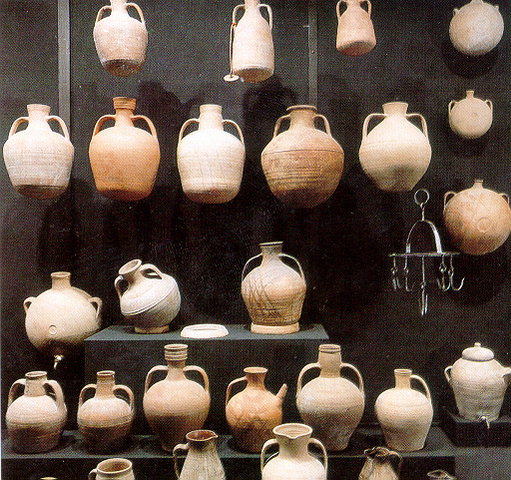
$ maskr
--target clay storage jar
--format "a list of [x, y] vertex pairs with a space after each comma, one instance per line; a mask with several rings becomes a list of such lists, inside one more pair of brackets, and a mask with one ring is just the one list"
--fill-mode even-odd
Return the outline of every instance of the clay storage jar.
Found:
[[[341, 0], [337, 3], [336, 10], [338, 21], [336, 43], [337, 50], [344, 54], [352, 56], [357, 56], [365, 54], [371, 51], [376, 46], [376, 40], [373, 25], [371, 19], [371, 12], [372, 8], [370, 0]], [[346, 9], [341, 15], [341, 8], [342, 4], [346, 4]], [[367, 5], [367, 12], [361, 5]]]
[[[90, 162], [96, 186], [100, 194], [113, 199], [131, 201], [143, 199], [151, 193], [155, 182], [160, 159], [160, 151], [155, 128], [150, 119], [143, 115], [133, 115], [136, 100], [123, 97], [117, 97], [113, 99], [116, 115], [106, 115], [101, 117], [96, 124], [89, 148]], [[143, 120], [149, 128], [151, 133], [134, 126], [133, 121]], [[115, 120], [115, 125], [100, 131], [102, 124], [108, 120]]]
[[[328, 200], [337, 187], [341, 177], [344, 161], [344, 154], [342, 148], [331, 135], [328, 120], [322, 115], [317, 114], [316, 107], [309, 105], [296, 105], [286, 109], [289, 113], [278, 119], [275, 126], [273, 138], [262, 152], [261, 159], [263, 171], [271, 191], [280, 201], [292, 207], [301, 207], [310, 208], [318, 205]], [[290, 119], [290, 125], [288, 130], [278, 134], [282, 121]], [[314, 126], [317, 119], [322, 120], [326, 131], [320, 130]]]
[[[110, 0], [111, 5], [103, 6], [98, 12], [93, 32], [94, 40], [99, 58], [103, 67], [111, 74], [120, 77], [127, 77], [138, 72], [144, 62], [148, 36], [143, 13], [137, 4], [123, 0]], [[135, 10], [140, 18], [139, 20], [129, 15], [128, 8]], [[106, 11], [110, 11], [110, 15], [104, 16]]]
[[[8, 397], [8, 406], [6, 414], [6, 424], [12, 448], [16, 453], [39, 453], [48, 451], [56, 447], [60, 440], [67, 416], [67, 412], [61, 387], [56, 381], [47, 379], [47, 373], [43, 371], [32, 371], [25, 374], [25, 378], [15, 381], [10, 389]], [[22, 396], [16, 396], [22, 391]]]
[[[200, 367], [191, 365], [185, 366], [188, 346], [183, 344], [170, 344], [165, 346], [165, 358], [168, 365], [153, 367], [146, 376], [143, 406], [146, 418], [153, 432], [157, 435], [164, 450], [171, 452], [174, 447], [183, 440], [188, 432], [199, 429], [203, 426], [209, 411], [210, 402], [209, 381], [206, 372]], [[196, 371], [203, 377], [204, 387], [197, 383], [186, 378], [185, 373], [191, 371]], [[157, 382], [150, 387], [152, 376], [157, 371], [167, 372], [165, 379]]]
[[96, 468], [91, 471], [88, 476], [88, 480], [135, 480], [131, 461], [121, 458], [112, 458], [104, 460], [98, 464]]
[[[177, 149], [177, 164], [184, 192], [190, 200], [201, 203], [224, 203], [233, 199], [239, 192], [242, 178], [245, 155], [245, 149], [243, 135], [238, 125], [234, 121], [222, 119], [222, 106], [205, 104], [200, 106], [200, 115], [198, 119], [189, 119], [183, 125], [179, 134], [179, 141]], [[198, 123], [198, 130], [183, 137], [185, 129], [193, 123]], [[225, 125], [230, 125], [236, 129], [239, 139], [223, 129]]]
[[363, 452], [367, 458], [359, 476], [359, 480], [399, 480], [399, 476], [402, 463], [402, 459], [399, 454], [384, 447], [374, 447]]
[[[33, 104], [27, 106], [28, 117], [20, 117], [13, 123], [9, 132], [9, 137], [3, 148], [4, 161], [11, 182], [16, 191], [26, 196], [41, 199], [48, 199], [57, 197], [63, 193], [67, 187], [69, 182], [74, 152], [74, 148], [71, 144], [67, 128], [63, 120], [59, 116], [50, 115], [50, 107], [45, 105]], [[62, 134], [52, 131], [49, 124], [50, 121], [56, 121], [62, 130]], [[19, 126], [27, 121], [27, 129], [17, 132]]]
[[469, 140], [478, 138], [484, 135], [491, 127], [493, 116], [493, 103], [489, 100], [484, 100], [474, 97], [474, 90], [466, 90], [466, 98], [459, 101], [451, 101], [448, 108], [449, 112], [449, 123], [452, 130], [462, 137]]

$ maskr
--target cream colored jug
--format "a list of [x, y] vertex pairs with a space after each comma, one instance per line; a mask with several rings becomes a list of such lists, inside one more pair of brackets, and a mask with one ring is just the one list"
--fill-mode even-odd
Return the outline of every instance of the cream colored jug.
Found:
[[[336, 46], [337, 50], [344, 54], [352, 56], [357, 56], [365, 54], [371, 51], [376, 46], [376, 40], [373, 25], [371, 19], [371, 14], [372, 6], [370, 0], [339, 0], [336, 7], [338, 22], [336, 42]], [[341, 15], [341, 5], [346, 4], [346, 9]], [[362, 7], [363, 3], [367, 5], [367, 11]]]
[[402, 458], [399, 454], [384, 447], [374, 447], [363, 451], [366, 457], [366, 461], [359, 475], [359, 480], [399, 480], [399, 475], [402, 463]]
[[459, 101], [451, 101], [448, 106], [449, 116], [449, 123], [452, 130], [463, 138], [470, 139], [475, 139], [484, 135], [491, 127], [493, 116], [493, 105], [490, 99], [484, 100], [474, 97], [474, 90], [466, 90], [466, 98]]

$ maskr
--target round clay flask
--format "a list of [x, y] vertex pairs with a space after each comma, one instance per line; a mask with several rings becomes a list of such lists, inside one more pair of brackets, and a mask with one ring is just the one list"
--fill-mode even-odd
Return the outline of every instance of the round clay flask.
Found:
[[[20, 117], [13, 123], [9, 132], [9, 137], [3, 148], [4, 160], [9, 177], [15, 190], [26, 196], [41, 199], [48, 199], [57, 197], [63, 193], [67, 187], [69, 182], [74, 152], [74, 148], [70, 142], [68, 130], [63, 120], [59, 116], [49, 115], [51, 107], [44, 105], [32, 104], [27, 106], [28, 117]], [[62, 131], [62, 135], [51, 130], [49, 121], [57, 121]], [[17, 132], [19, 126], [27, 121], [27, 129]]]
[[449, 112], [449, 123], [452, 130], [457, 134], [466, 139], [476, 139], [484, 135], [491, 127], [493, 116], [493, 105], [491, 100], [484, 100], [474, 97], [474, 90], [467, 90], [465, 98], [459, 101], [451, 101], [448, 108]]
[[[336, 11], [338, 19], [336, 46], [337, 50], [346, 55], [353, 56], [359, 56], [369, 52], [376, 46], [376, 41], [373, 24], [371, 20], [371, 14], [372, 6], [370, 0], [339, 0], [336, 7]], [[341, 5], [346, 4], [346, 9], [341, 15]], [[367, 5], [367, 12], [361, 5]]]
[[88, 476], [88, 480], [136, 480], [133, 471], [132, 462], [126, 459], [120, 458], [110, 458], [99, 463], [95, 469], [91, 470]]

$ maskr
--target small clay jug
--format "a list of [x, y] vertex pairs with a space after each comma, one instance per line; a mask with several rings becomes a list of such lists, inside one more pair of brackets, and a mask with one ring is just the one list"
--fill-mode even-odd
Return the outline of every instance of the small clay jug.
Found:
[[[369, 52], [376, 46], [376, 41], [373, 24], [371, 20], [371, 14], [372, 6], [370, 0], [339, 0], [336, 7], [338, 22], [336, 42], [336, 46], [337, 50], [346, 55], [353, 56], [359, 56]], [[341, 5], [346, 3], [346, 9], [341, 15]], [[362, 7], [363, 3], [367, 5], [367, 11]]]
[[[15, 190], [26, 196], [41, 199], [48, 199], [57, 197], [63, 193], [67, 187], [69, 182], [74, 152], [74, 148], [70, 141], [68, 130], [63, 120], [59, 116], [50, 115], [50, 107], [45, 105], [31, 104], [27, 106], [28, 117], [21, 117], [14, 121], [9, 132], [9, 136], [3, 148], [4, 161], [11, 182]], [[52, 131], [49, 124], [50, 121], [56, 121], [62, 130], [62, 134]], [[27, 121], [27, 129], [17, 132], [19, 126]]]
[[484, 135], [491, 127], [493, 116], [493, 105], [491, 100], [484, 100], [474, 97], [474, 90], [466, 90], [466, 98], [459, 101], [451, 101], [448, 108], [449, 112], [449, 123], [452, 130], [465, 139], [475, 139]]
[[[236, 446], [241, 450], [254, 453], [259, 453], [264, 443], [273, 437], [272, 429], [282, 423], [282, 403], [287, 391], [287, 384], [282, 385], [278, 393], [274, 395], [266, 389], [264, 382], [268, 369], [261, 367], [248, 367], [244, 369], [245, 376], [232, 381], [227, 387], [226, 396], [226, 418]], [[240, 382], [247, 382], [246, 388], [230, 398], [232, 386]]]
[[95, 469], [91, 470], [88, 476], [88, 480], [135, 480], [131, 461], [121, 458], [110, 458], [99, 463]]
[[445, 471], [441, 470], [437, 470], [429, 472], [428, 473], [427, 475], [429, 480], [456, 480], [456, 478]]
[[399, 476], [402, 464], [402, 458], [398, 453], [383, 447], [374, 447], [364, 451], [366, 458], [365, 463], [359, 475], [359, 480], [399, 480]]
[[[85, 446], [89, 451], [108, 453], [123, 448], [128, 439], [134, 417], [134, 398], [132, 390], [127, 386], [115, 384], [115, 371], [105, 370], [97, 372], [97, 383], [86, 385], [80, 392], [77, 417], [78, 428], [82, 435]], [[95, 396], [84, 401], [87, 390], [95, 390]], [[121, 391], [127, 396], [127, 400], [117, 395]]]
[[[67, 411], [62, 390], [59, 384], [54, 380], [48, 380], [46, 371], [32, 371], [25, 374], [25, 378], [14, 382], [10, 389], [8, 397], [8, 405], [6, 415], [6, 424], [12, 448], [17, 453], [39, 453], [48, 451], [56, 447], [60, 440], [67, 417]], [[24, 394], [18, 396], [21, 386]]]

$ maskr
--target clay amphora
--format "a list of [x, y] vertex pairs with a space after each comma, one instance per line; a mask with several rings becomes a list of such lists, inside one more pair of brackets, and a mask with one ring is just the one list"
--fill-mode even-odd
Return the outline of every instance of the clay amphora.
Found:
[[456, 480], [456, 478], [448, 473], [442, 470], [436, 470], [431, 472], [430, 473], [429, 471], [427, 475], [429, 480]]
[[[276, 439], [271, 439], [264, 443], [260, 456], [261, 466], [262, 480], [326, 480], [327, 476], [328, 461], [326, 449], [320, 441], [311, 437], [312, 433], [312, 428], [306, 425], [297, 423], [288, 423], [277, 426], [273, 430]], [[308, 448], [311, 444], [320, 448], [323, 455], [323, 464], [308, 452]], [[267, 449], [274, 444], [278, 444], [279, 450], [278, 455], [272, 455], [265, 465], [265, 454]]]
[[[365, 403], [364, 388], [361, 374], [355, 366], [343, 362], [341, 358], [341, 349], [339, 345], [324, 344], [319, 347], [318, 362], [306, 365], [301, 371], [298, 378], [296, 399], [297, 407], [304, 422], [313, 428], [315, 436], [324, 444], [327, 449], [339, 451], [347, 447], [350, 438], [362, 417]], [[358, 386], [340, 375], [342, 368], [348, 368], [355, 372], [358, 379]], [[320, 369], [320, 375], [302, 387], [304, 374], [314, 368]]]
[[359, 475], [359, 480], [399, 480], [399, 474], [401, 469], [402, 459], [399, 454], [384, 447], [374, 447], [363, 451], [366, 457], [366, 461]]
[[[113, 199], [131, 201], [139, 200], [148, 196], [152, 191], [156, 177], [160, 159], [160, 151], [155, 128], [150, 119], [143, 115], [133, 115], [136, 100], [117, 96], [113, 101], [116, 115], [103, 115], [96, 124], [89, 148], [89, 154], [91, 166], [96, 186], [100, 194]], [[149, 128], [151, 133], [136, 127], [132, 123], [137, 120], [143, 120]], [[106, 120], [115, 120], [115, 125], [100, 132], [101, 127]]]
[[[264, 443], [273, 437], [272, 429], [282, 423], [282, 403], [287, 391], [287, 385], [283, 384], [276, 396], [266, 389], [264, 382], [268, 369], [260, 367], [248, 367], [244, 369], [245, 376], [232, 381], [227, 387], [226, 396], [226, 418], [236, 446], [243, 451], [259, 453]], [[230, 398], [231, 390], [235, 383], [246, 382], [246, 388]]]
[[[115, 372], [108, 370], [97, 372], [97, 383], [86, 385], [80, 392], [77, 417], [78, 427], [83, 437], [86, 448], [91, 451], [108, 453], [120, 449], [125, 445], [129, 435], [134, 416], [134, 400], [133, 393], [129, 387], [115, 384]], [[84, 402], [85, 394], [88, 389], [95, 389], [95, 395]], [[116, 394], [122, 391], [127, 397], [127, 401]]]
[[[394, 369], [396, 387], [385, 391], [378, 396], [375, 405], [375, 412], [383, 432], [387, 446], [396, 450], [405, 452], [423, 449], [432, 420], [433, 412], [429, 388], [423, 379], [417, 375], [412, 375], [412, 371], [408, 369]], [[411, 388], [411, 383], [413, 379], [421, 383], [426, 394], [420, 392]]]
[[[44, 105], [32, 104], [27, 106], [28, 117], [21, 117], [14, 121], [9, 132], [9, 137], [3, 148], [4, 161], [11, 182], [16, 191], [26, 196], [41, 199], [47, 199], [57, 197], [65, 191], [69, 182], [74, 152], [74, 148], [70, 141], [68, 130], [63, 120], [59, 116], [49, 115], [51, 107]], [[62, 131], [63, 135], [51, 130], [49, 121], [57, 121]], [[20, 131], [16, 131], [23, 122], [28, 122], [27, 129]]]
[[98, 464], [96, 468], [91, 471], [88, 476], [88, 480], [135, 480], [131, 461], [121, 458], [112, 458], [104, 460]]
[[73, 353], [82, 344], [84, 339], [88, 337], [100, 329], [102, 302], [100, 298], [91, 296], [83, 290], [71, 286], [70, 279], [72, 275], [68, 272], [53, 272], [51, 275], [52, 287], [36, 297], [29, 297], [23, 303], [26, 314], [25, 327], [29, 339], [36, 348], [42, 352], [52, 355], [55, 361], [55, 367], [64, 355]]
[[[142, 264], [142, 260], [136, 259], [128, 262], [119, 269], [119, 275], [115, 281], [115, 287], [120, 300], [121, 313], [128, 322], [133, 325], [136, 333], [162, 333], [169, 330], [169, 324], [177, 315], [180, 309], [181, 299], [179, 288], [175, 279], [169, 275], [163, 273], [155, 266], [151, 264]], [[123, 283], [127, 284], [127, 289], [123, 288]]]
[[449, 112], [449, 123], [452, 130], [463, 138], [470, 139], [475, 139], [481, 137], [488, 131], [491, 126], [493, 117], [493, 105], [491, 100], [484, 100], [474, 97], [474, 90], [466, 90], [466, 98], [459, 101], [451, 101], [448, 108]]
[[509, 198], [507, 194], [499, 193], [489, 189], [483, 188], [483, 180], [477, 179], [471, 188], [462, 191], [458, 193], [452, 192], [446, 192], [444, 196], [444, 208], [443, 215], [445, 225], [453, 242], [462, 252], [473, 255], [481, 255], [492, 252], [503, 245], [511, 232], [511, 210], [509, 206]]
[[[147, 374], [145, 384], [145, 391], [143, 399], [143, 407], [146, 418], [153, 432], [158, 436], [163, 449], [170, 452], [185, 436], [190, 431], [200, 429], [203, 425], [209, 412], [210, 400], [208, 376], [202, 368], [193, 365], [185, 366], [188, 346], [183, 344], [170, 344], [165, 346], [165, 358], [167, 362], [167, 366], [155, 366]], [[196, 371], [202, 376], [204, 383], [204, 388], [196, 382], [186, 378], [185, 373], [190, 371]], [[149, 388], [153, 374], [158, 371], [166, 371], [166, 378], [156, 383]]]
[[482, 0], [473, 0], [459, 9], [455, 8], [453, 17], [450, 23], [449, 30], [450, 39], [456, 49], [464, 54], [474, 56], [479, 56], [487, 53], [497, 46], [503, 36], [504, 28], [504, 22], [502, 16], [499, 11], [499, 6], [487, 3]]
[[[55, 380], [48, 380], [46, 371], [32, 371], [25, 374], [25, 378], [15, 381], [10, 389], [8, 397], [8, 406], [6, 414], [6, 424], [13, 451], [20, 453], [41, 453], [52, 449], [58, 444], [67, 418], [67, 411], [61, 387]], [[24, 390], [22, 396], [18, 396], [21, 386]]]
[[[138, 5], [124, 0], [110, 0], [111, 5], [103, 6], [98, 12], [93, 34], [97, 52], [102, 65], [110, 74], [121, 77], [127, 77], [138, 72], [144, 62], [148, 36], [143, 13]], [[136, 11], [141, 20], [129, 16], [128, 11], [130, 7]], [[110, 11], [110, 15], [106, 17], [102, 16], [106, 11]]]
[[[352, 56], [357, 56], [365, 54], [371, 51], [376, 46], [376, 40], [373, 25], [371, 19], [371, 10], [372, 8], [370, 0], [339, 0], [336, 7], [338, 22], [336, 42], [336, 46], [337, 50], [344, 54]], [[341, 4], [346, 3], [346, 10], [341, 14]], [[363, 3], [367, 5], [367, 11], [362, 7]]]
[[511, 368], [504, 367], [494, 358], [494, 354], [490, 349], [481, 347], [481, 343], [475, 343], [474, 347], [466, 348], [462, 353], [462, 358], [457, 360], [454, 365], [445, 368], [445, 377], [453, 389], [457, 406], [460, 416], [469, 420], [478, 421], [484, 418], [488, 423], [499, 418], [501, 408], [503, 403], [505, 392], [511, 381]]
[[[249, 259], [245, 264], [242, 275], [241, 293], [252, 322], [251, 331], [255, 333], [270, 334], [284, 334], [299, 331], [299, 321], [305, 296], [306, 286], [304, 274], [300, 264], [297, 259], [282, 252], [282, 242], [268, 242], [259, 244], [261, 253]], [[251, 262], [262, 256], [261, 264], [244, 276], [248, 266]], [[284, 263], [280, 258], [287, 258], [296, 263], [299, 273]]]
[[[222, 120], [222, 107], [218, 105], [207, 105], [200, 105], [200, 115], [198, 119], [189, 119], [183, 125], [179, 134], [179, 141], [177, 149], [177, 164], [184, 192], [190, 200], [201, 203], [223, 203], [232, 200], [239, 192], [242, 178], [245, 155], [245, 149], [243, 135], [238, 125], [231, 120]], [[198, 130], [183, 137], [186, 128], [193, 123], [198, 123]], [[230, 125], [236, 129], [239, 139], [223, 129], [225, 125]]]
[[[187, 444], [177, 444], [173, 450], [174, 467], [177, 480], [225, 480], [225, 473], [216, 449], [216, 443], [218, 436], [212, 430], [195, 430], [186, 434]], [[181, 472], [179, 471], [176, 453], [181, 450], [188, 451]]]
[[[342, 148], [331, 135], [328, 120], [322, 115], [317, 114], [316, 107], [309, 105], [296, 105], [286, 109], [289, 113], [278, 119], [275, 126], [273, 138], [262, 152], [261, 159], [263, 171], [270, 189], [275, 196], [284, 203], [290, 206], [311, 208], [325, 202], [333, 193], [337, 187], [342, 173], [344, 161], [344, 154]], [[278, 134], [282, 121], [290, 119], [290, 125], [288, 130]], [[315, 127], [315, 122], [318, 118], [323, 122], [326, 132], [322, 131]]]
[[[428, 168], [431, 157], [431, 147], [429, 142], [426, 122], [423, 116], [417, 113], [407, 113], [408, 104], [403, 102], [390, 102], [383, 105], [383, 113], [372, 113], [365, 119], [363, 127], [363, 136], [359, 152], [360, 163], [367, 176], [382, 190], [392, 192], [399, 192], [410, 191], [422, 177]], [[368, 134], [368, 126], [371, 119], [377, 117], [382, 117], [383, 121], [376, 126]], [[417, 117], [421, 120], [422, 130], [418, 128], [408, 120], [413, 117]]]

